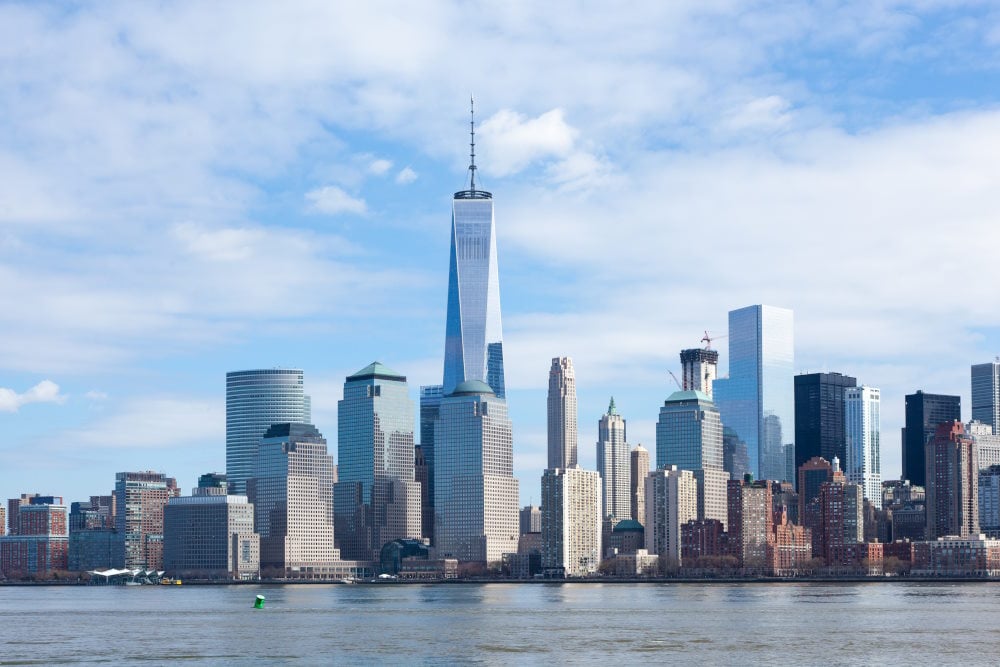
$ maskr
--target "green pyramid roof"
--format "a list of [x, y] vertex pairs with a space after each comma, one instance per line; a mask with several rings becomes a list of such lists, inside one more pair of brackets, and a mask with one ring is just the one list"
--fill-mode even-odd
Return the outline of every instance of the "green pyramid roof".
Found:
[[405, 382], [407, 378], [378, 361], [375, 361], [354, 374], [347, 377], [347, 380], [355, 380], [375, 378], [382, 379], [395, 380]]

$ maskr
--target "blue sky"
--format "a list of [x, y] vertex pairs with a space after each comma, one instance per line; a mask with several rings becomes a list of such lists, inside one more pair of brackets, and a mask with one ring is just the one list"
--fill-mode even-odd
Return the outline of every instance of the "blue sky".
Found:
[[968, 366], [1000, 354], [1000, 309], [997, 304], [1000, 191], [1000, 11], [990, 2], [640, 2], [627, 12], [586, 3], [370, 3], [341, 8], [332, 3], [1, 3], [0, 17], [0, 498], [35, 491], [80, 499], [112, 489], [115, 471], [151, 468], [176, 476], [187, 491], [201, 472], [224, 469], [224, 372], [281, 365], [304, 367], [316, 423], [335, 449], [336, 411], [344, 376], [377, 359], [408, 375], [412, 388], [441, 381], [451, 194], [466, 182], [468, 94], [477, 96], [479, 179], [495, 196], [509, 397], [523, 500], [535, 499], [545, 456], [545, 388], [550, 357], [572, 355], [578, 377], [581, 463], [593, 466], [597, 421], [612, 394], [629, 424], [629, 441], [652, 447], [658, 407], [671, 390], [678, 350], [698, 344], [704, 330], [724, 333], [728, 309], [761, 302], [794, 309], [797, 371], [841, 370], [882, 389], [882, 476], [898, 476], [903, 396], [916, 389], [961, 394], [968, 419]]

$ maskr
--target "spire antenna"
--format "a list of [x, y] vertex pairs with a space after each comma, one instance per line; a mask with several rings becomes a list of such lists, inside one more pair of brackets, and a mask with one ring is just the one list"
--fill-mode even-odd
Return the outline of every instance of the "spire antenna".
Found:
[[475, 180], [476, 164], [475, 166], [475, 143], [474, 120], [474, 98], [470, 93], [470, 164], [469, 168], [470, 172], [470, 190], [474, 192], [476, 191]]

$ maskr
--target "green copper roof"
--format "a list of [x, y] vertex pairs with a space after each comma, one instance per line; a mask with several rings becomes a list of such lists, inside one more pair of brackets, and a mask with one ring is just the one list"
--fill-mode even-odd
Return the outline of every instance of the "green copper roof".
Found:
[[617, 415], [617, 413], [613, 396], [612, 396], [610, 400], [610, 402], [607, 414], [610, 415]]
[[630, 532], [640, 532], [644, 531], [644, 527], [637, 521], [630, 519], [626, 519], [617, 523], [613, 529], [613, 533]]
[[493, 390], [487, 383], [477, 380], [467, 380], [457, 385], [451, 395], [472, 394], [494, 394]]
[[354, 374], [347, 377], [347, 380], [353, 380], [373, 378], [396, 380], [405, 382], [406, 378], [378, 361], [375, 361]]
[[694, 401], [713, 402], [711, 397], [700, 391], [692, 390], [688, 390], [686, 391], [677, 391], [670, 395], [666, 402]]

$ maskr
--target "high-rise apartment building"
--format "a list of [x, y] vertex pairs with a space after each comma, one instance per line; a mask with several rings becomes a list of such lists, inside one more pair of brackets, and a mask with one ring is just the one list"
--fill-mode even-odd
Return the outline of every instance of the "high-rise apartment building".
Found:
[[602, 519], [613, 526], [618, 521], [630, 518], [631, 514], [630, 490], [631, 492], [629, 447], [626, 441], [626, 421], [617, 411], [612, 397], [606, 414], [602, 416], [599, 422], [599, 434], [596, 452], [597, 469], [602, 481]]
[[978, 474], [978, 497], [980, 530], [988, 536], [994, 538], [1000, 537], [1000, 465], [992, 465], [987, 468], [981, 469]]
[[699, 391], [712, 398], [713, 384], [717, 377], [717, 366], [719, 355], [718, 351], [707, 348], [684, 349], [680, 353], [680, 359], [682, 367], [682, 391]]
[[4, 536], [6, 533], [7, 524], [6, 521], [6, 508], [0, 505], [0, 536]]
[[979, 421], [992, 427], [994, 433], [1000, 433], [1000, 357], [992, 362], [981, 364], [971, 365], [971, 419]]
[[418, 539], [422, 536], [420, 490], [414, 476], [414, 408], [405, 377], [377, 361], [346, 378], [342, 400], [338, 402], [338, 479], [334, 490], [335, 528], [342, 559], [372, 561], [378, 559], [382, 545], [397, 539]]
[[961, 422], [957, 420], [938, 424], [935, 428], [935, 432], [926, 445], [926, 514], [927, 528], [926, 539], [931, 540], [946, 536], [958, 536], [965, 537], [977, 535], [979, 531], [979, 505], [978, 488], [979, 472], [978, 459], [974, 440], [967, 435]]
[[767, 480], [753, 482], [749, 475], [747, 480], [729, 480], [728, 485], [728, 545], [740, 568], [748, 571], [765, 572], [768, 568], [768, 549], [773, 539], [773, 521], [772, 486]]
[[35, 493], [25, 502], [18, 504], [18, 513], [15, 521], [16, 529], [10, 536], [0, 537], [0, 574], [11, 578], [21, 576], [47, 573], [56, 570], [65, 570], [68, 566], [68, 514], [62, 498], [53, 496], [39, 496]]
[[475, 178], [474, 125], [469, 121], [472, 151], [470, 162], [470, 188], [454, 194], [452, 219], [443, 388], [444, 396], [452, 394], [459, 383], [474, 380], [488, 383], [497, 398], [505, 398], [505, 386], [497, 250], [492, 193], [476, 188]]
[[512, 429], [505, 400], [497, 396], [489, 385], [480, 380], [462, 382], [441, 402], [439, 419], [435, 422], [435, 545], [440, 556], [481, 563], [499, 563], [504, 553], [517, 553], [519, 532], [518, 502], [520, 485], [513, 476]]
[[650, 470], [650, 458], [649, 453], [640, 442], [630, 453], [630, 476], [631, 518], [636, 521], [641, 523], [645, 521], [645, 482]]
[[115, 496], [117, 537], [119, 544], [116, 556], [116, 567], [163, 570], [163, 511], [169, 499], [181, 495], [175, 479], [154, 471], [137, 472], [120, 472], [116, 474]]
[[311, 406], [309, 397], [304, 393], [303, 371], [299, 369], [282, 369], [278, 368], [228, 372], [226, 376], [226, 474], [233, 493], [245, 495], [247, 480], [253, 475], [259, 444], [265, 432], [271, 425], [279, 423], [311, 423]]
[[422, 529], [423, 535], [432, 540], [434, 535], [434, 463], [435, 459], [434, 434], [434, 425], [439, 416], [440, 406], [443, 395], [443, 385], [428, 385], [420, 387], [420, 447], [427, 473], [427, 485], [426, 489], [427, 503], [423, 514]]
[[682, 470], [675, 466], [667, 466], [656, 470], [648, 474], [645, 486], [646, 495], [645, 544], [647, 551], [664, 557], [669, 564], [680, 565], [682, 548], [681, 527], [689, 521], [697, 520], [698, 486], [692, 471]]
[[328, 453], [326, 441], [314, 425], [300, 423], [278, 423], [268, 428], [261, 441], [254, 473], [247, 484], [249, 500], [254, 505], [254, 530], [260, 537], [260, 566], [262, 570], [272, 568], [283, 573], [297, 573], [306, 568], [328, 565], [340, 559], [334, 540], [333, 488], [336, 481], [333, 459]]
[[794, 454], [795, 419], [794, 410], [794, 347], [793, 314], [791, 310], [764, 305], [754, 305], [729, 312], [729, 377], [715, 380], [713, 397], [720, 411], [722, 421], [746, 447], [751, 471], [757, 478], [781, 481], [793, 481], [794, 471], [789, 469], [790, 453]]
[[28, 505], [33, 498], [40, 497], [39, 494], [27, 493], [29, 494], [21, 494], [19, 498], [8, 499], [7, 510], [8, 523], [9, 527], [8, 532], [11, 536], [17, 534], [17, 530], [18, 512], [21, 505]]
[[830, 462], [835, 456], [842, 461], [846, 460], [845, 402], [846, 390], [857, 385], [856, 378], [837, 373], [811, 373], [795, 375], [794, 380], [795, 412], [795, 470], [799, 469], [804, 463], [814, 457], [821, 457]]
[[846, 437], [846, 457], [845, 474], [848, 480], [862, 488], [864, 497], [877, 509], [882, 509], [882, 482], [880, 460], [880, 389], [871, 387], [848, 387], [845, 392], [844, 405], [844, 429]]
[[966, 434], [974, 440], [975, 439], [980, 471], [994, 465], [1000, 465], [1000, 435], [996, 434], [991, 426], [974, 419], [966, 424]]
[[571, 359], [567, 357], [558, 357], [552, 359], [549, 377], [547, 404], [548, 450], [548, 469], [570, 469], [577, 465], [578, 434], [576, 385], [574, 368]]
[[596, 472], [584, 470], [577, 466], [569, 469], [549, 469], [544, 471], [541, 482], [542, 494], [542, 568], [551, 575], [568, 577], [583, 576], [595, 573], [600, 565], [601, 534], [600, 478]]
[[959, 396], [931, 394], [918, 390], [916, 393], [905, 397], [905, 425], [902, 431], [902, 478], [910, 480], [913, 485], [926, 486], [925, 448], [929, 440], [934, 435], [937, 424], [961, 420], [961, 405]]
[[730, 475], [723, 469], [722, 425], [718, 410], [710, 397], [700, 391], [675, 391], [664, 403], [660, 410], [656, 431], [656, 460], [657, 468], [673, 465], [680, 469], [692, 471], [698, 482], [698, 520], [717, 519], [725, 524], [727, 520], [727, 484]]
[[[820, 518], [818, 525], [809, 529], [819, 533], [813, 536], [814, 554], [822, 557], [831, 565], [842, 560], [842, 555], [846, 547], [864, 542], [863, 499], [862, 490], [859, 485], [846, 482], [841, 475], [821, 485], [819, 498]], [[817, 544], [819, 548], [818, 553], [814, 550]]]

